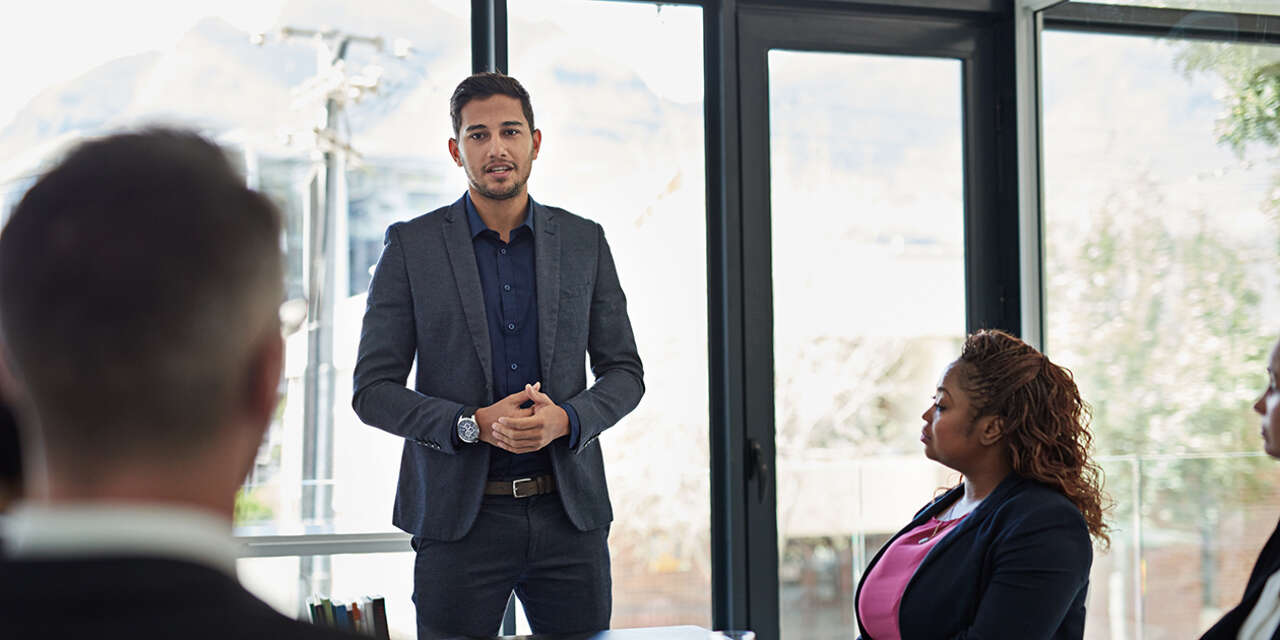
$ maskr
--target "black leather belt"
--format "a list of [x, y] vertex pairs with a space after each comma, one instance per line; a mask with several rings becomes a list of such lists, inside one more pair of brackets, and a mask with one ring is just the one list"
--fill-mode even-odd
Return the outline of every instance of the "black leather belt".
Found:
[[523, 478], [511, 481], [488, 481], [485, 486], [485, 495], [498, 495], [522, 498], [549, 493], [556, 491], [555, 478], [551, 474], [533, 477]]

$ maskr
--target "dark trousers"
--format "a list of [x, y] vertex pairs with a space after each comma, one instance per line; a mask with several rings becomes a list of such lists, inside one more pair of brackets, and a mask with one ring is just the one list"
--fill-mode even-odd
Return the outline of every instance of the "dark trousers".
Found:
[[419, 640], [457, 636], [496, 636], [509, 595], [513, 590], [522, 603], [533, 633], [574, 633], [608, 629], [611, 613], [611, 575], [607, 539], [609, 526], [581, 532], [570, 522], [556, 493], [523, 498], [486, 495], [474, 525], [462, 539], [449, 542], [413, 537], [411, 544], [416, 552], [413, 600], [416, 606]]

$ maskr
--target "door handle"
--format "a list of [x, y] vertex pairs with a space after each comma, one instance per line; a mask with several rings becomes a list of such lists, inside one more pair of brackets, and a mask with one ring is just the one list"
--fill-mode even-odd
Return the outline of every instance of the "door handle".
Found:
[[763, 503], [769, 487], [770, 479], [769, 465], [766, 458], [764, 449], [760, 442], [753, 439], [749, 439], [747, 479], [756, 481], [757, 487], [757, 502]]

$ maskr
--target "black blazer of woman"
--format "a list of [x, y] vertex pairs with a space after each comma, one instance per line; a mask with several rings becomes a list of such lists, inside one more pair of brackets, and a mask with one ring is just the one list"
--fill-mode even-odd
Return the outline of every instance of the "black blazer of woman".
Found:
[[[1279, 524], [1262, 549], [1249, 578], [1241, 602], [1231, 610], [1202, 636], [1200, 640], [1235, 640], [1243, 623], [1255, 606], [1267, 581], [1276, 571], [1280, 570], [1280, 526]], [[1280, 640], [1280, 627], [1271, 636], [1273, 640]]]
[[[1086, 595], [1092, 559], [1092, 545], [1085, 520], [1077, 508], [1056, 489], [1010, 473], [987, 498], [929, 552], [906, 585], [899, 611], [899, 624], [902, 640], [980, 640], [1077, 640], [1083, 637]], [[858, 604], [866, 577], [892, 542], [949, 506], [963, 494], [963, 485], [953, 488], [918, 512], [913, 520], [881, 548], [863, 574], [854, 600]], [[876, 640], [864, 634], [862, 640]]]

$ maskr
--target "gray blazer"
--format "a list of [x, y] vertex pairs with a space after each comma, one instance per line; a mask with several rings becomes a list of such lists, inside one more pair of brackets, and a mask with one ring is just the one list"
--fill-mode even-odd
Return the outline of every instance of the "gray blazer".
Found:
[[[464, 203], [461, 198], [454, 204], [388, 228], [383, 252], [370, 284], [354, 373], [353, 408], [363, 422], [405, 438], [392, 524], [414, 535], [437, 540], [458, 540], [469, 530], [479, 510], [490, 457], [488, 444], [453, 446], [457, 415], [463, 406], [488, 406], [494, 397], [490, 344], [479, 276]], [[644, 393], [643, 372], [616, 269], [601, 225], [563, 210], [532, 203], [542, 389], [556, 402], [572, 404], [581, 422], [578, 446], [570, 450], [567, 436], [547, 445], [564, 509], [576, 528], [588, 531], [608, 524], [612, 517], [598, 436], [635, 407]], [[587, 389], [584, 354], [588, 355], [595, 382]], [[416, 356], [417, 368], [412, 390], [405, 385]]]

